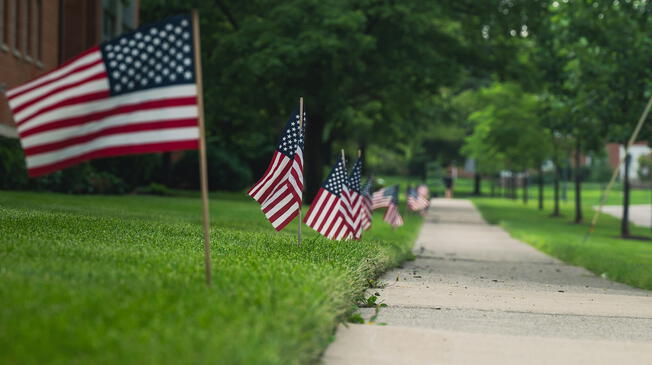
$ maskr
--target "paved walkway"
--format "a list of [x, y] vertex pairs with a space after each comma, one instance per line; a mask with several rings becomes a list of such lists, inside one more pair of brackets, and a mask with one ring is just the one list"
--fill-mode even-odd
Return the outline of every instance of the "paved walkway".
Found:
[[[650, 227], [652, 223], [651, 217], [652, 211], [652, 206], [648, 204], [643, 204], [641, 205], [630, 205], [629, 210], [629, 218], [630, 222], [638, 226], [645, 227]], [[614, 205], [610, 206], [603, 206], [603, 213], [611, 215], [621, 219], [622, 215], [622, 205]], [[597, 210], [597, 206], [593, 208]]]
[[[402, 268], [387, 272], [382, 278], [388, 285], [383, 289], [369, 289], [368, 296], [377, 293], [388, 307], [382, 309], [376, 322], [388, 325], [342, 325], [337, 332], [336, 339], [323, 356], [324, 364], [632, 364], [652, 364], [652, 293], [602, 279], [583, 269], [564, 264], [511, 237], [499, 227], [487, 225], [468, 200], [433, 200], [433, 205], [414, 249], [419, 257]], [[364, 309], [360, 311], [366, 319], [372, 315], [372, 310]]]

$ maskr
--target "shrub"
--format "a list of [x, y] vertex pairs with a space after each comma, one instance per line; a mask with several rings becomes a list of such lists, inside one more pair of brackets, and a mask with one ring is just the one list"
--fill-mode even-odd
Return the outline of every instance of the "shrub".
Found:
[[[212, 145], [207, 145], [208, 180], [210, 190], [232, 190], [230, 191], [240, 190], [251, 183], [252, 177], [249, 169], [237, 156], [232, 154], [228, 151]], [[188, 189], [195, 189], [199, 188], [199, 170], [198, 155], [197, 151], [189, 151], [173, 166], [172, 181], [173, 186]]]

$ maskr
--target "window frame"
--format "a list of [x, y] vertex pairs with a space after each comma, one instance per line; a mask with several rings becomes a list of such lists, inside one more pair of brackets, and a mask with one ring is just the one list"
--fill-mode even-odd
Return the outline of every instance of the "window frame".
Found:
[[11, 49], [16, 57], [21, 57], [19, 50], [19, 27], [20, 3], [16, 0], [12, 0], [11, 3], [11, 7], [10, 14], [9, 18], [11, 22], [11, 33], [9, 37]]

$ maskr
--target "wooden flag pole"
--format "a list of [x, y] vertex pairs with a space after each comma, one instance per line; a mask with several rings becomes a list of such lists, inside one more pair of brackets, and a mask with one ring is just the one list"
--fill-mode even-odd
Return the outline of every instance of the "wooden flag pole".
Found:
[[199, 18], [197, 10], [193, 10], [192, 13], [194, 44], [195, 71], [197, 94], [197, 103], [199, 115], [198, 117], [199, 127], [199, 154], [201, 193], [203, 217], [204, 243], [205, 276], [206, 284], [210, 286], [212, 282], [210, 232], [210, 223], [208, 193], [207, 167], [204, 111], [201, 58], [200, 41]]
[[[298, 245], [301, 245], [302, 241], [302, 233], [301, 228], [302, 230], [302, 200], [303, 196], [301, 196], [301, 203], [299, 204], [298, 219], [298, 230], [297, 235]], [[304, 108], [303, 101], [303, 97], [300, 97], [299, 102], [299, 124], [301, 129], [303, 129]], [[303, 189], [302, 188], [301, 193], [302, 194], [303, 193]], [[304, 140], [305, 142], [305, 136], [303, 136]]]
[[342, 160], [343, 164], [343, 168], [346, 169], [345, 154], [343, 149], [341, 149]]

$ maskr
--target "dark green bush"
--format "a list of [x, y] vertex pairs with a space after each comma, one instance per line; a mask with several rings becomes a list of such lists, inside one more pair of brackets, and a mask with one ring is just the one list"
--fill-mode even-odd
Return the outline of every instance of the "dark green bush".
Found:
[[[248, 166], [243, 163], [237, 156], [232, 154], [227, 151], [213, 145], [208, 145], [207, 150], [209, 188], [212, 190], [240, 190], [252, 182], [252, 177]], [[199, 168], [198, 155], [197, 151], [187, 151], [181, 159], [174, 164], [172, 176], [172, 185], [179, 188], [188, 189], [195, 189], [199, 188]]]
[[153, 195], [164, 196], [169, 196], [174, 195], [172, 191], [164, 185], [157, 183], [152, 183], [148, 185], [138, 188], [136, 191], [137, 194]]

